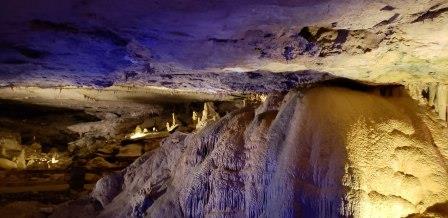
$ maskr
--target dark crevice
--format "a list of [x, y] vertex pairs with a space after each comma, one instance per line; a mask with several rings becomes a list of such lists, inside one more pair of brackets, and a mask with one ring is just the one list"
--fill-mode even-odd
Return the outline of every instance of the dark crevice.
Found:
[[112, 86], [114, 83], [112, 81], [108, 80], [96, 80], [92, 81], [92, 84], [96, 85], [95, 86], [104, 88]]
[[38, 19], [34, 19], [30, 21], [30, 27], [34, 30], [40, 30], [38, 31], [46, 30], [50, 30], [59, 32], [78, 33], [79, 31], [79, 29], [78, 28], [74, 26], [74, 24], [62, 22], [63, 23], [59, 23], [43, 20]]
[[247, 72], [246, 75], [251, 79], [258, 79], [264, 76], [260, 73], [256, 72]]
[[295, 58], [294, 51], [294, 47], [288, 46], [287, 45], [284, 49], [283, 55], [286, 60], [291, 60]]
[[390, 24], [394, 22], [399, 16], [401, 14], [395, 13], [393, 16], [386, 20], [384, 20], [374, 26], [375, 27], [373, 28], [378, 27]]
[[335, 43], [340, 44], [342, 44], [346, 42], [349, 34], [349, 30], [341, 29], [337, 31], [338, 35], [337, 33], [337, 38], [335, 39]]
[[21, 54], [26, 57], [34, 59], [42, 58], [42, 57], [46, 56], [47, 53], [45, 52], [34, 49], [23, 47], [16, 47], [15, 49]]
[[[0, 43], [0, 49], [8, 49], [13, 50], [19, 53], [25, 57], [29, 58], [34, 59], [42, 58], [48, 55], [48, 52], [47, 52], [32, 48], [22, 45], [17, 45], [4, 42], [2, 43]], [[17, 64], [20, 64], [18, 60], [12, 59], [9, 62]], [[2, 62], [8, 62], [8, 60], [6, 60]]]
[[226, 39], [214, 38], [210, 38], [207, 40], [212, 41], [218, 43], [235, 43], [239, 41], [236, 39]]
[[410, 23], [422, 22], [429, 19], [433, 20], [435, 18], [446, 12], [448, 12], [448, 7], [444, 8], [443, 8], [436, 10], [430, 10], [422, 14], [417, 18]]
[[61, 151], [66, 150], [68, 143], [77, 139], [78, 135], [68, 130], [67, 126], [73, 125], [78, 123], [98, 121], [100, 120], [92, 115], [88, 114], [81, 110], [70, 109], [28, 104], [11, 100], [0, 100], [0, 131], [16, 132], [20, 134], [22, 143], [26, 145], [30, 145], [34, 142], [38, 142], [42, 144], [44, 151], [54, 147]]
[[1, 63], [5, 64], [9, 64], [18, 65], [29, 63], [28, 61], [17, 59], [9, 58], [11, 59], [2, 60]]
[[84, 32], [87, 34], [103, 40], [108, 40], [114, 44], [118, 46], [125, 46], [128, 44], [128, 40], [123, 38], [116, 33], [112, 31], [107, 29], [95, 28], [95, 29]]
[[122, 37], [118, 34], [106, 28], [94, 27], [96, 28], [88, 28], [84, 30], [74, 24], [65, 22], [60, 22], [60, 23], [44, 20], [35, 19], [30, 21], [30, 25], [31, 29], [38, 31], [51, 31], [68, 33], [75, 34], [85, 34], [92, 37], [102, 40], [110, 41], [112, 43], [118, 46], [126, 46], [129, 40]]
[[177, 36], [186, 37], [193, 37], [193, 36], [187, 33], [178, 31], [172, 31], [167, 33], [169, 33], [169, 34]]
[[388, 5], [385, 6], [379, 10], [383, 11], [390, 11], [395, 10], [395, 7]]
[[365, 83], [363, 82], [350, 79], [342, 78], [336, 78], [330, 80], [318, 83], [318, 84], [326, 86], [330, 86], [343, 87], [348, 88], [354, 90], [368, 92], [376, 90], [379, 90], [379, 93], [383, 96], [390, 96], [391, 94], [389, 89], [392, 89], [404, 87], [402, 85], [394, 84], [373, 84]]
[[306, 40], [312, 42], [310, 41], [315, 41], [313, 36], [310, 31], [309, 27], [303, 27], [299, 33], [298, 35], [305, 39]]

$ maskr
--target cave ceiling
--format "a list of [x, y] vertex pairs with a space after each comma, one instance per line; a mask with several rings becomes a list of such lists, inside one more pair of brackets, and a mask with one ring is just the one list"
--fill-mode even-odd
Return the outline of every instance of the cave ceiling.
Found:
[[229, 90], [266, 88], [280, 79], [274, 76], [264, 80], [263, 73], [293, 73], [298, 77], [292, 81], [319, 79], [329, 74], [367, 82], [387, 83], [430, 82], [448, 82], [448, 4], [447, 0], [431, 1], [390, 0], [350, 1], [335, 0], [317, 1], [307, 0], [215, 1], [197, 0], [157, 1], [132, 0], [128, 1], [104, 0], [87, 1], [83, 0], [41, 0], [38, 4], [27, 1], [3, 0], [0, 9], [0, 86], [70, 86], [109, 87], [115, 85], [154, 86], [192, 89], [206, 91]]

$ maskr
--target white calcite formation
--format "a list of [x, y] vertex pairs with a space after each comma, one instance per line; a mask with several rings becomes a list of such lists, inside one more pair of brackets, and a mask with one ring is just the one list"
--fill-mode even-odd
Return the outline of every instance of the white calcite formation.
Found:
[[172, 118], [171, 125], [168, 121], [166, 124], [166, 131], [171, 132], [173, 131], [180, 126], [180, 125], [177, 119], [175, 114], [173, 112], [172, 114]]
[[211, 123], [219, 119], [220, 116], [219, 115], [215, 110], [213, 102], [205, 102], [204, 105], [202, 112], [199, 116], [198, 113], [194, 111], [193, 112], [192, 118], [193, 122], [195, 125], [196, 130], [199, 130]]
[[[361, 91], [338, 87], [318, 87], [300, 91], [291, 91], [285, 95], [280, 94], [270, 95], [258, 109], [244, 108], [229, 114], [194, 134], [175, 133], [163, 141], [161, 147], [144, 155], [123, 171], [101, 179], [90, 196], [102, 205], [102, 209], [90, 210], [90, 216], [109, 217], [335, 217], [341, 216], [368, 217], [402, 217], [416, 213], [423, 213], [428, 207], [448, 201], [448, 130], [430, 113], [420, 106], [399, 87], [389, 92]], [[66, 216], [67, 207], [78, 208], [83, 204], [71, 203], [56, 210], [54, 216]], [[84, 199], [85, 207], [92, 208]]]
[[407, 83], [407, 87], [410, 92], [411, 96], [423, 103], [434, 109], [440, 119], [447, 121], [448, 119], [448, 115], [447, 111], [448, 105], [448, 84], [441, 83], [437, 82], [416, 82], [408, 84]]

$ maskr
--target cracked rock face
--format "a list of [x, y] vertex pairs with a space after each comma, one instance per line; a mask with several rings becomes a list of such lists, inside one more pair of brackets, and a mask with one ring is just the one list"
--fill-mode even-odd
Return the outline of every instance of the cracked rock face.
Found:
[[[419, 106], [399, 87], [383, 87], [361, 91], [341, 87], [323, 86], [281, 94], [270, 95], [262, 105], [256, 109], [249, 107], [233, 112], [195, 134], [176, 133], [162, 142], [161, 147], [143, 156], [123, 171], [100, 180], [90, 196], [102, 206], [90, 211], [90, 216], [109, 217], [243, 217], [330, 217], [345, 216], [366, 217], [373, 214], [383, 217], [401, 217], [420, 214], [438, 214], [448, 198], [448, 157], [447, 128], [433, 118], [435, 114], [429, 113]], [[54, 216], [68, 216], [64, 212], [84, 204], [86, 208], [92, 208], [94, 203], [88, 203], [84, 200], [64, 206], [55, 212]]]
[[[322, 1], [302, 0], [298, 1], [286, 0], [239, 1], [238, 3], [225, 1], [186, 0], [172, 1], [150, 1], [134, 0], [130, 2], [97, 0], [93, 1], [72, 0], [66, 1], [44, 0], [36, 4], [20, 1], [7, 0], [2, 2], [0, 14], [0, 64], [1, 86], [12, 85], [64, 86], [69, 85], [103, 87], [126, 84], [150, 85], [207, 90], [215, 90], [233, 78], [225, 78], [205, 88], [200, 85], [215, 77], [213, 73], [260, 71], [279, 72], [294, 72], [308, 70], [326, 72], [363, 81], [405, 83], [411, 81], [447, 81], [447, 36], [448, 5], [445, 0], [403, 1], [353, 1], [331, 0]], [[163, 82], [168, 76], [175, 79]]]

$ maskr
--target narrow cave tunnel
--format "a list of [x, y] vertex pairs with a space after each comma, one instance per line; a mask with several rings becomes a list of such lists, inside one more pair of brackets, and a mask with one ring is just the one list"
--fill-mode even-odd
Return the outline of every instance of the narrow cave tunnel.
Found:
[[2, 0], [0, 11], [0, 217], [336, 217], [448, 217], [448, 40], [448, 4], [447, 0], [415, 1], [272, 0], [211, 1], [207, 0], [148, 1], [138, 0], [126, 2], [115, 0], [42, 0], [32, 3], [22, 0]]

